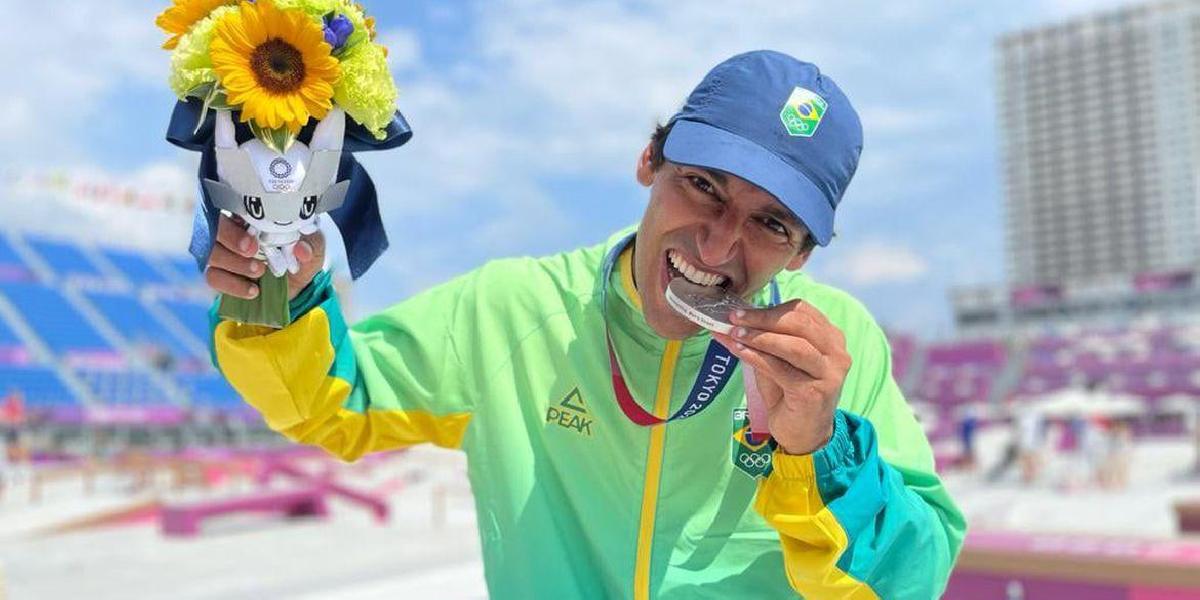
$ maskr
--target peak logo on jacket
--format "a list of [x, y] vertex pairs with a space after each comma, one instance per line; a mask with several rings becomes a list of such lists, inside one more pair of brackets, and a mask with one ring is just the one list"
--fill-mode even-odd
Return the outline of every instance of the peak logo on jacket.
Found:
[[556, 404], [548, 407], [545, 420], [549, 424], [554, 424], [585, 436], [591, 436], [593, 419], [584, 402], [577, 386]]

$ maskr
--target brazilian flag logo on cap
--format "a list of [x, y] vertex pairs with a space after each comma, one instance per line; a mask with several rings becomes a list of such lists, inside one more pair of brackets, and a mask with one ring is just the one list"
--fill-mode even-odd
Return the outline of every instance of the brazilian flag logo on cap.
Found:
[[813, 91], [800, 87], [795, 87], [779, 115], [790, 136], [810, 137], [814, 135], [827, 109], [827, 102]]

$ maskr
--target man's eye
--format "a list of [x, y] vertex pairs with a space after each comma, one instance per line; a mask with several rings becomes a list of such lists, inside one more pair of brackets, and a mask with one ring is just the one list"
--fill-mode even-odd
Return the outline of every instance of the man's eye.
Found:
[[760, 219], [764, 227], [775, 233], [784, 237], [790, 237], [790, 233], [786, 226], [781, 223], [777, 220], [772, 218]]
[[714, 186], [710, 182], [703, 178], [695, 175], [688, 175], [687, 177], [694, 187], [695, 187], [704, 193], [715, 196], [716, 194]]

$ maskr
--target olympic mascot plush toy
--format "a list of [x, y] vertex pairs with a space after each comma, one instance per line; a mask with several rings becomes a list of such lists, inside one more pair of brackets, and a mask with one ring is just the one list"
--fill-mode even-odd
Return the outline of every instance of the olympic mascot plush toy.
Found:
[[221, 212], [239, 216], [260, 241], [260, 256], [270, 271], [259, 280], [260, 294], [251, 301], [223, 295], [218, 307], [219, 317], [280, 328], [289, 322], [287, 276], [299, 269], [292, 250], [302, 235], [316, 232], [321, 214], [327, 213], [342, 235], [351, 277], [359, 278], [388, 246], [373, 181], [351, 153], [394, 148], [406, 143], [413, 133], [395, 106], [397, 92], [386, 62], [386, 48], [375, 43], [374, 22], [358, 4], [345, 0], [177, 0], [157, 18], [157, 24], [172, 36], [163, 47], [172, 50], [170, 84], [178, 99], [165, 137], [176, 146], [200, 152], [199, 192], [190, 250], [201, 270], [206, 265]]
[[251, 139], [239, 146], [236, 142], [234, 125], [229, 111], [217, 110], [214, 141], [219, 181], [204, 178], [203, 185], [216, 208], [241, 216], [248, 225], [248, 232], [257, 235], [261, 250], [273, 275], [282, 276], [285, 272], [296, 273], [298, 268], [292, 249], [301, 236], [317, 232], [319, 215], [342, 205], [349, 181], [335, 182], [341, 152], [345, 113], [335, 107], [315, 128], [310, 147], [297, 141], [283, 154], [276, 152], [257, 139]]

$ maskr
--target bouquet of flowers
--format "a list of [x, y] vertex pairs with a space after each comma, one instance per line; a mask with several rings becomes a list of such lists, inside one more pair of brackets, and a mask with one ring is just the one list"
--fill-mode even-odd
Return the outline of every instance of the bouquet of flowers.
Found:
[[218, 214], [223, 211], [240, 216], [259, 239], [261, 256], [271, 271], [260, 280], [260, 295], [252, 301], [223, 296], [218, 314], [240, 321], [281, 327], [289, 322], [286, 274], [298, 268], [291, 250], [302, 234], [314, 233], [320, 214], [327, 212], [341, 230], [353, 278], [362, 274], [387, 246], [372, 182], [349, 152], [392, 148], [407, 142], [412, 132], [396, 108], [397, 91], [388, 68], [386, 48], [375, 43], [374, 22], [358, 4], [343, 0], [175, 0], [155, 21], [170, 37], [162, 47], [171, 51], [170, 86], [179, 99], [166, 135], [170, 143], [203, 153], [200, 168], [201, 196], [190, 250], [202, 268], [211, 249]]

